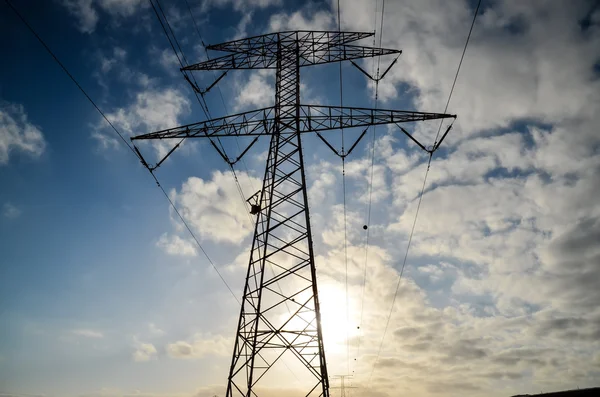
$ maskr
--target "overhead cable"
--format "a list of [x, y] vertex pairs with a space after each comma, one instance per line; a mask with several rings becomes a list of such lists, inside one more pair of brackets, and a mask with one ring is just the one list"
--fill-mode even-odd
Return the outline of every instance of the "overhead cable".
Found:
[[[105, 114], [96, 104], [73, 76], [62, 62], [58, 58], [45, 42], [22, 15], [11, 3], [9, 0], [4, 0], [7, 4], [32, 33], [67, 75], [99, 113], [136, 157], [142, 160], [132, 145], [126, 140], [122, 134], [110, 121]], [[239, 304], [240, 302], [216, 266], [198, 240], [177, 208], [164, 189], [155, 175], [147, 168], [160, 189], [163, 193], [176, 213], [182, 221], [199, 248], [205, 256], [234, 298]]]
[[[400, 286], [411, 244], [420, 209], [428, 175], [435, 150], [439, 147], [437, 140], [439, 137], [442, 123], [440, 123], [434, 144], [431, 151], [429, 151], [429, 157], [421, 191], [419, 197], [414, 219], [408, 241], [406, 251], [401, 268], [392, 302], [385, 326], [384, 331], [379, 347], [377, 355], [372, 368], [368, 383], [369, 389], [375, 368], [379, 360], [385, 338], [389, 325], [394, 306]], [[473, 17], [462, 54], [460, 60], [448, 98], [444, 112], [446, 112], [450, 102], [453, 91], [455, 87], [460, 70], [472, 32], [478, 13], [481, 4], [481, 0], [479, 0], [476, 8]], [[445, 137], [451, 127], [450, 125], [443, 137]]]

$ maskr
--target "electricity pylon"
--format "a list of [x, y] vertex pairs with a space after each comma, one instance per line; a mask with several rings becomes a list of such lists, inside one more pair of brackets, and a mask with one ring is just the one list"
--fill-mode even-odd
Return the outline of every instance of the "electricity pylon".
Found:
[[337, 375], [332, 377], [335, 378], [340, 379], [340, 386], [338, 387], [331, 387], [331, 389], [340, 389], [340, 397], [346, 397], [346, 390], [349, 389], [355, 389], [358, 387], [352, 386], [346, 386], [345, 384], [345, 380], [354, 377], [351, 375]]
[[[206, 47], [231, 54], [185, 67], [183, 71], [250, 69], [276, 69], [275, 106], [137, 136], [133, 140], [208, 138], [224, 159], [233, 164], [211, 139], [232, 136], [255, 136], [253, 140], [240, 156], [244, 155], [260, 136], [270, 136], [270, 146], [261, 190], [250, 198], [251, 213], [257, 216], [227, 387], [226, 396], [258, 396], [261, 386], [281, 382], [273, 368], [283, 364], [302, 380], [306, 395], [329, 397], [329, 383], [323, 342], [312, 235], [310, 222], [301, 134], [311, 132], [319, 132], [336, 129], [437, 119], [456, 116], [444, 114], [331, 106], [306, 105], [300, 104], [300, 67], [392, 54], [401, 54], [398, 50], [366, 47], [348, 44], [370, 36], [375, 33], [324, 31], [286, 31], [232, 41]], [[142, 159], [142, 163], [153, 171], [175, 150], [176, 146], [153, 168]], [[294, 358], [292, 366], [285, 364], [283, 357]]]

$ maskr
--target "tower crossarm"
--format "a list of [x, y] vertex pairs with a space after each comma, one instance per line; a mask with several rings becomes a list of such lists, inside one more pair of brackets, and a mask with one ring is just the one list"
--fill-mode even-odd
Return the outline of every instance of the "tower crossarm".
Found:
[[[342, 46], [324, 47], [320, 50], [313, 50], [305, 48], [301, 48], [299, 62], [301, 67], [306, 66], [321, 64], [387, 55], [392, 54], [401, 54], [400, 50], [350, 45], [340, 45]], [[190, 71], [213, 70], [250, 69], [276, 69], [277, 61], [277, 53], [266, 48], [263, 52], [241, 53], [235, 53], [215, 58], [199, 63], [188, 66], [182, 69]]]
[[276, 69], [278, 52], [281, 47], [281, 43], [290, 42], [297, 43], [297, 47], [300, 67], [349, 60], [401, 53], [401, 50], [389, 49], [346, 44], [373, 35], [372, 33], [349, 32], [317, 32], [297, 31], [264, 35], [211, 46], [206, 48], [230, 52], [231, 54], [215, 58], [199, 63], [187, 66], [182, 69], [190, 71], [209, 70], [254, 69]]
[[[342, 128], [365, 127], [372, 125], [394, 124], [456, 117], [456, 115], [436, 113], [351, 107], [308, 105], [299, 105], [299, 133], [328, 131]], [[272, 135], [274, 131], [273, 127], [276, 121], [275, 116], [275, 106], [200, 122], [141, 135], [132, 138], [132, 140], [155, 140], [175, 138], [196, 138], [238, 136], [249, 136]], [[278, 120], [283, 125], [297, 122], [294, 116], [283, 116]], [[285, 135], [285, 130], [279, 133]]]
[[210, 50], [223, 51], [237, 53], [241, 52], [246, 53], [254, 53], [263, 51], [263, 49], [269, 49], [272, 51], [276, 51], [278, 40], [298, 40], [302, 47], [314, 46], [318, 48], [325, 46], [338, 46], [373, 36], [375, 32], [356, 32], [324, 31], [285, 31], [276, 33], [272, 33], [235, 40], [219, 44], [206, 46]]

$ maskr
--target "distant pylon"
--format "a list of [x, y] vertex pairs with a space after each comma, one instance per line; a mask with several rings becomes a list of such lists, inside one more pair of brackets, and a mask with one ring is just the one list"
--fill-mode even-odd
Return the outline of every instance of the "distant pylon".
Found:
[[332, 386], [334, 387], [330, 387], [330, 389], [339, 389], [341, 390], [340, 397], [346, 397], [346, 389], [355, 389], [358, 387], [352, 386], [346, 386], [345, 383], [345, 379], [348, 379], [354, 377], [351, 375], [336, 375], [331, 378], [340, 379], [340, 386], [338, 387]]

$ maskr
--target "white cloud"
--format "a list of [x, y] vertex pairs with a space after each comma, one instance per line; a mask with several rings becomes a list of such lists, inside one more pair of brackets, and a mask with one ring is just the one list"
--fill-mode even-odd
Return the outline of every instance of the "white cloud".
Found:
[[148, 7], [148, 2], [143, 0], [97, 0], [98, 4], [104, 11], [113, 15], [117, 15], [122, 17], [126, 17], [131, 16], [136, 13], [139, 9]]
[[91, 135], [92, 139], [97, 140], [98, 146], [101, 150], [119, 150], [121, 143], [118, 139], [114, 137], [98, 131], [92, 131]]
[[[180, 125], [180, 117], [190, 112], [190, 102], [178, 89], [166, 88], [161, 90], [150, 89], [137, 93], [135, 101], [128, 106], [107, 114], [107, 118], [112, 122], [119, 131], [129, 136], [150, 132]], [[107, 140], [96, 137], [103, 148], [113, 147], [114, 132], [106, 126], [103, 119], [99, 128], [102, 129], [102, 133], [112, 138]], [[158, 157], [162, 158], [175, 143], [159, 142], [152, 142]]]
[[160, 54], [159, 61], [160, 65], [167, 71], [172, 74], [178, 74], [180, 66], [177, 57], [174, 52], [170, 49], [164, 49]]
[[22, 211], [17, 207], [11, 203], [7, 202], [8, 203], [4, 203], [2, 212], [3, 216], [9, 219], [15, 219], [19, 217], [21, 215]]
[[309, 10], [300, 10], [288, 15], [285, 13], [280, 13], [272, 15], [269, 22], [270, 30], [274, 32], [282, 30], [334, 30], [334, 22], [333, 15], [326, 11], [321, 11], [311, 12], [309, 4]]
[[156, 358], [157, 354], [157, 351], [153, 344], [149, 343], [145, 343], [137, 342], [136, 350], [132, 353], [132, 359], [136, 362], [144, 362], [149, 361]]
[[[589, 32], [582, 32], [578, 21], [589, 11], [584, 2], [577, 2], [567, 10], [561, 3], [546, 7], [533, 3], [522, 7], [510, 0], [485, 9], [477, 21], [449, 110], [460, 115], [462, 131], [455, 131], [454, 135], [470, 134], [488, 128], [506, 127], [514, 120], [524, 118], [541, 120], [549, 123], [580, 115], [592, 115], [600, 97], [599, 80], [594, 78], [592, 66], [596, 59], [594, 48], [599, 48], [600, 39], [592, 27]], [[380, 84], [379, 98], [385, 101], [396, 97], [398, 83], [406, 83], [415, 89], [417, 108], [428, 111], [442, 111], [447, 98], [472, 17], [473, 10], [463, 2], [446, 2], [442, 1], [422, 2], [398, 1], [386, 5], [385, 27], [382, 46], [403, 49], [398, 63]], [[342, 3], [342, 11], [349, 30], [373, 30], [372, 5], [361, 1], [349, 0]], [[557, 50], [563, 55], [556, 59]]]
[[170, 357], [178, 359], [196, 359], [201, 358], [207, 355], [227, 355], [230, 353], [231, 343], [225, 338], [219, 335], [213, 336], [210, 335], [196, 334], [191, 342], [183, 341], [177, 341], [167, 345], [166, 350]]
[[100, 55], [100, 69], [103, 74], [105, 74], [112, 70], [115, 64], [119, 63], [121, 64], [124, 62], [127, 55], [127, 51], [117, 46], [113, 48], [113, 54], [108, 56]]
[[259, 107], [257, 108], [261, 108], [273, 105], [275, 93], [273, 85], [269, 78], [272, 73], [267, 70], [263, 70], [252, 73], [247, 81], [243, 85], [238, 87], [239, 91], [239, 95], [235, 99], [235, 105], [234, 109], [237, 111], [244, 109]]
[[96, 339], [103, 338], [104, 338], [104, 334], [102, 332], [90, 329], [76, 329], [71, 331], [72, 334], [83, 337]]
[[114, 83], [113, 79], [117, 80], [120, 84], [125, 84], [128, 86], [136, 86], [148, 90], [156, 87], [158, 79], [149, 77], [146, 73], [141, 72], [139, 68], [132, 68], [126, 63], [127, 59], [128, 51], [116, 45], [111, 51], [106, 51], [98, 50], [96, 55], [99, 68], [93, 74], [99, 85], [103, 87], [108, 93], [109, 86]]
[[160, 336], [165, 334], [165, 331], [157, 327], [156, 324], [152, 323], [149, 323], [148, 325], [150, 333], [150, 334]]
[[[230, 172], [214, 171], [211, 180], [205, 180], [195, 177], [188, 178], [179, 191], [173, 189], [170, 193], [171, 198], [177, 206], [184, 217], [198, 236], [217, 242], [224, 242], [236, 244], [240, 244], [253, 230], [247, 210], [240, 197], [233, 177]], [[261, 181], [242, 172], [237, 172], [238, 178], [244, 192], [252, 192], [252, 186], [261, 186]]]
[[62, 0], [62, 5], [78, 20], [78, 29], [83, 33], [93, 33], [99, 20], [98, 9], [114, 17], [129, 17], [135, 14], [137, 10], [144, 8], [148, 6], [147, 2], [143, 0]]
[[7, 165], [13, 151], [22, 152], [33, 157], [39, 157], [45, 150], [46, 146], [46, 142], [40, 129], [36, 126], [29, 122], [24, 106], [4, 103], [0, 108], [0, 165]]
[[277, 6], [282, 4], [282, 0], [204, 0], [202, 4], [202, 12], [206, 12], [209, 8], [214, 7], [218, 7], [222, 8], [227, 6], [231, 6], [237, 11], [249, 12], [250, 11], [257, 8], [262, 9], [273, 6]]
[[171, 235], [164, 233], [157, 242], [157, 246], [167, 253], [171, 255], [190, 256], [196, 256], [197, 252], [196, 247], [192, 241], [184, 239], [176, 235]]
[[62, 3], [67, 9], [78, 21], [79, 25], [78, 27], [81, 32], [86, 33], [91, 33], [94, 31], [99, 18], [96, 10], [92, 6], [93, 0], [63, 0]]

